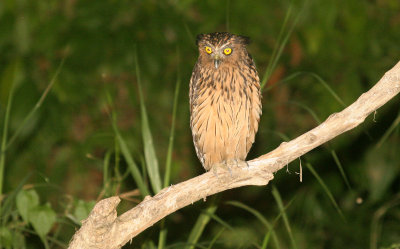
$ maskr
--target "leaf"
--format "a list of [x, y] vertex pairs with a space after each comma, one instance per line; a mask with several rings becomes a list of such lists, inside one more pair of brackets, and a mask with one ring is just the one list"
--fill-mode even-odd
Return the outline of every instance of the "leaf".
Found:
[[10, 231], [7, 227], [0, 227], [0, 237], [1, 247], [8, 248], [12, 248], [12, 237], [13, 237]]
[[45, 204], [47, 205], [38, 206], [31, 210], [29, 214], [29, 220], [31, 223], [34, 229], [37, 233], [42, 238], [49, 232], [56, 220], [56, 214], [54, 210], [51, 207], [49, 203]]
[[74, 211], [74, 215], [77, 221], [81, 222], [83, 220], [87, 218], [90, 212], [93, 208], [95, 204], [95, 201], [89, 201], [87, 202], [83, 200], [78, 200]]
[[26, 245], [25, 238], [22, 233], [14, 231], [13, 230], [12, 241], [12, 248], [15, 249], [26, 248]]
[[39, 205], [39, 197], [37, 193], [34, 189], [29, 189], [31, 190], [22, 190], [17, 194], [16, 201], [17, 210], [25, 222], [29, 223], [29, 212], [33, 209]]

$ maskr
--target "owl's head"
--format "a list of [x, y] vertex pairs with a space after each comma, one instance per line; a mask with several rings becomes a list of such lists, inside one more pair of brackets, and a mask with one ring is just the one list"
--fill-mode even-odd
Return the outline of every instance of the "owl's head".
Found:
[[197, 44], [199, 51], [199, 59], [203, 64], [207, 64], [212, 65], [216, 70], [222, 65], [234, 65], [238, 61], [249, 56], [246, 49], [246, 45], [248, 45], [250, 41], [248, 37], [237, 35], [232, 34], [225, 32], [215, 32], [217, 33], [201, 34], [197, 35]]

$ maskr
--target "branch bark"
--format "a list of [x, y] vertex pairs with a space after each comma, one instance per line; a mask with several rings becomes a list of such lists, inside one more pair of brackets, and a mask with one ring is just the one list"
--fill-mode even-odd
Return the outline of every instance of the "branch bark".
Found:
[[116, 207], [120, 201], [119, 197], [113, 197], [102, 200], [95, 206], [87, 219], [82, 222], [82, 226], [75, 234], [69, 246], [70, 249], [81, 248], [94, 248], [98, 249], [113, 248], [120, 248], [130, 240], [153, 224], [177, 210], [208, 196], [230, 189], [248, 185], [267, 185], [273, 178], [273, 174], [295, 159], [324, 143], [362, 123], [368, 115], [375, 111], [400, 92], [400, 61], [392, 69], [385, 73], [376, 85], [367, 92], [362, 94], [355, 102], [340, 112], [330, 115], [322, 124], [291, 141], [282, 143], [279, 147], [268, 153], [248, 162], [249, 167], [238, 167], [228, 171], [218, 172], [218, 177], [214, 176], [211, 171], [178, 184], [165, 188], [153, 197], [148, 196], [137, 206], [117, 217]]

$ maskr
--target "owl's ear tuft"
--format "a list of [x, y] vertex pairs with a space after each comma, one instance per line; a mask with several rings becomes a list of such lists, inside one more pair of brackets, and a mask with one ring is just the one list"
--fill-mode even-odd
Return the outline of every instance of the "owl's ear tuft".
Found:
[[241, 43], [245, 45], [247, 45], [251, 43], [251, 41], [249, 37], [240, 35], [239, 37], [238, 35], [238, 39], [240, 42]]
[[205, 34], [198, 34], [196, 38], [196, 45], [198, 46], [200, 41], [203, 40], [204, 36], [205, 38]]

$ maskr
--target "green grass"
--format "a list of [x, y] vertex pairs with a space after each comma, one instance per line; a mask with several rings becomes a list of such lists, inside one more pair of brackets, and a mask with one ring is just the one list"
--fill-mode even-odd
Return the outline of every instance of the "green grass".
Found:
[[286, 214], [284, 206], [282, 202], [282, 199], [276, 187], [274, 185], [272, 189], [272, 194], [277, 204], [279, 209], [282, 214], [282, 218], [284, 222], [285, 227], [289, 236], [290, 241], [291, 243], [291, 247], [295, 249], [298, 248], [292, 232], [292, 230], [287, 214]]
[[332, 204], [335, 208], [338, 213], [343, 220], [346, 221], [346, 220], [339, 206], [333, 196], [331, 192], [320, 176], [319, 176], [310, 163], [306, 163], [306, 165], [307, 167], [320, 184], [326, 194], [329, 198]]
[[150, 191], [149, 191], [147, 186], [138, 167], [138, 166], [133, 158], [132, 154], [126, 143], [124, 139], [121, 135], [118, 129], [116, 124], [115, 115], [113, 115], [112, 119], [112, 123], [115, 135], [115, 138], [119, 147], [121, 150], [122, 155], [123, 155], [128, 166], [129, 170], [133, 177], [139, 189], [142, 196], [144, 197], [150, 194]]
[[[12, 76], [14, 76], [10, 79], [11, 83], [11, 89], [9, 94], [7, 103], [7, 107], [4, 120], [2, 136], [1, 142], [0, 153], [0, 197], [3, 193], [3, 186], [5, 166], [6, 152], [6, 148], [8, 133], [9, 120], [10, 116], [10, 111], [11, 109], [15, 86], [16, 85], [15, 81], [17, 77], [16, 76], [16, 71], [17, 69], [15, 64], [14, 68]], [[0, 213], [2, 213], [1, 202], [0, 203]]]
[[[52, 79], [35, 105], [31, 110], [26, 116], [13, 135], [8, 141], [8, 129], [11, 112], [12, 101], [14, 96], [14, 92], [17, 85], [18, 75], [20, 74], [19, 69], [19, 64], [17, 63], [14, 64], [12, 70], [11, 78], [6, 78], [2, 80], [11, 81], [11, 85], [7, 103], [7, 107], [4, 120], [3, 130], [0, 149], [0, 196], [4, 195], [3, 194], [3, 185], [4, 175], [6, 160], [6, 152], [9, 147], [13, 143], [20, 133], [21, 131], [40, 108], [49, 92], [53, 86], [62, 68], [65, 61], [66, 57], [64, 57], [61, 62], [56, 71]], [[47, 241], [42, 235], [42, 240], [46, 248], [48, 248]], [[0, 199], [0, 215], [2, 212], [2, 202]]]
[[[273, 225], [269, 223], [265, 217], [260, 212], [253, 208], [240, 202], [236, 201], [228, 201], [227, 204], [243, 209], [252, 214], [263, 224], [268, 231], [267, 231], [262, 244], [261, 248], [267, 248], [267, 246], [269, 242], [271, 235], [275, 246], [275, 248], [280, 248], [278, 239], [274, 230], [274, 229]], [[276, 223], [277, 219], [275, 219], [274, 223]], [[280, 216], [276, 217], [279, 218], [279, 217]]]
[[148, 119], [143, 93], [142, 91], [139, 64], [137, 57], [137, 53], [135, 53], [135, 60], [138, 89], [140, 101], [141, 119], [142, 136], [143, 140], [145, 161], [146, 161], [146, 165], [150, 180], [154, 193], [158, 193], [161, 189], [162, 184], [160, 175], [159, 170], [159, 165], [156, 153]]
[[[177, 51], [177, 58], [178, 63], [177, 72], [177, 78], [174, 96], [172, 115], [171, 127], [170, 131], [168, 147], [166, 159], [163, 186], [164, 188], [170, 185], [170, 180], [171, 170], [172, 164], [172, 154], [174, 146], [175, 132], [175, 125], [177, 113], [178, 102], [181, 82], [181, 78], [180, 74], [181, 74], [179, 67], [179, 62], [180, 62], [179, 58], [180, 56], [178, 48]], [[166, 219], [163, 219], [160, 226], [161, 231], [160, 229], [158, 248], [159, 249], [165, 248], [167, 236], [167, 229], [165, 226]]]
[[197, 243], [199, 240], [206, 226], [210, 221], [211, 217], [216, 211], [218, 207], [215, 203], [216, 202], [216, 198], [212, 198], [212, 200], [209, 207], [206, 208], [198, 217], [190, 232], [189, 236], [187, 240], [187, 245], [185, 248], [189, 249], [193, 249], [196, 248]]

